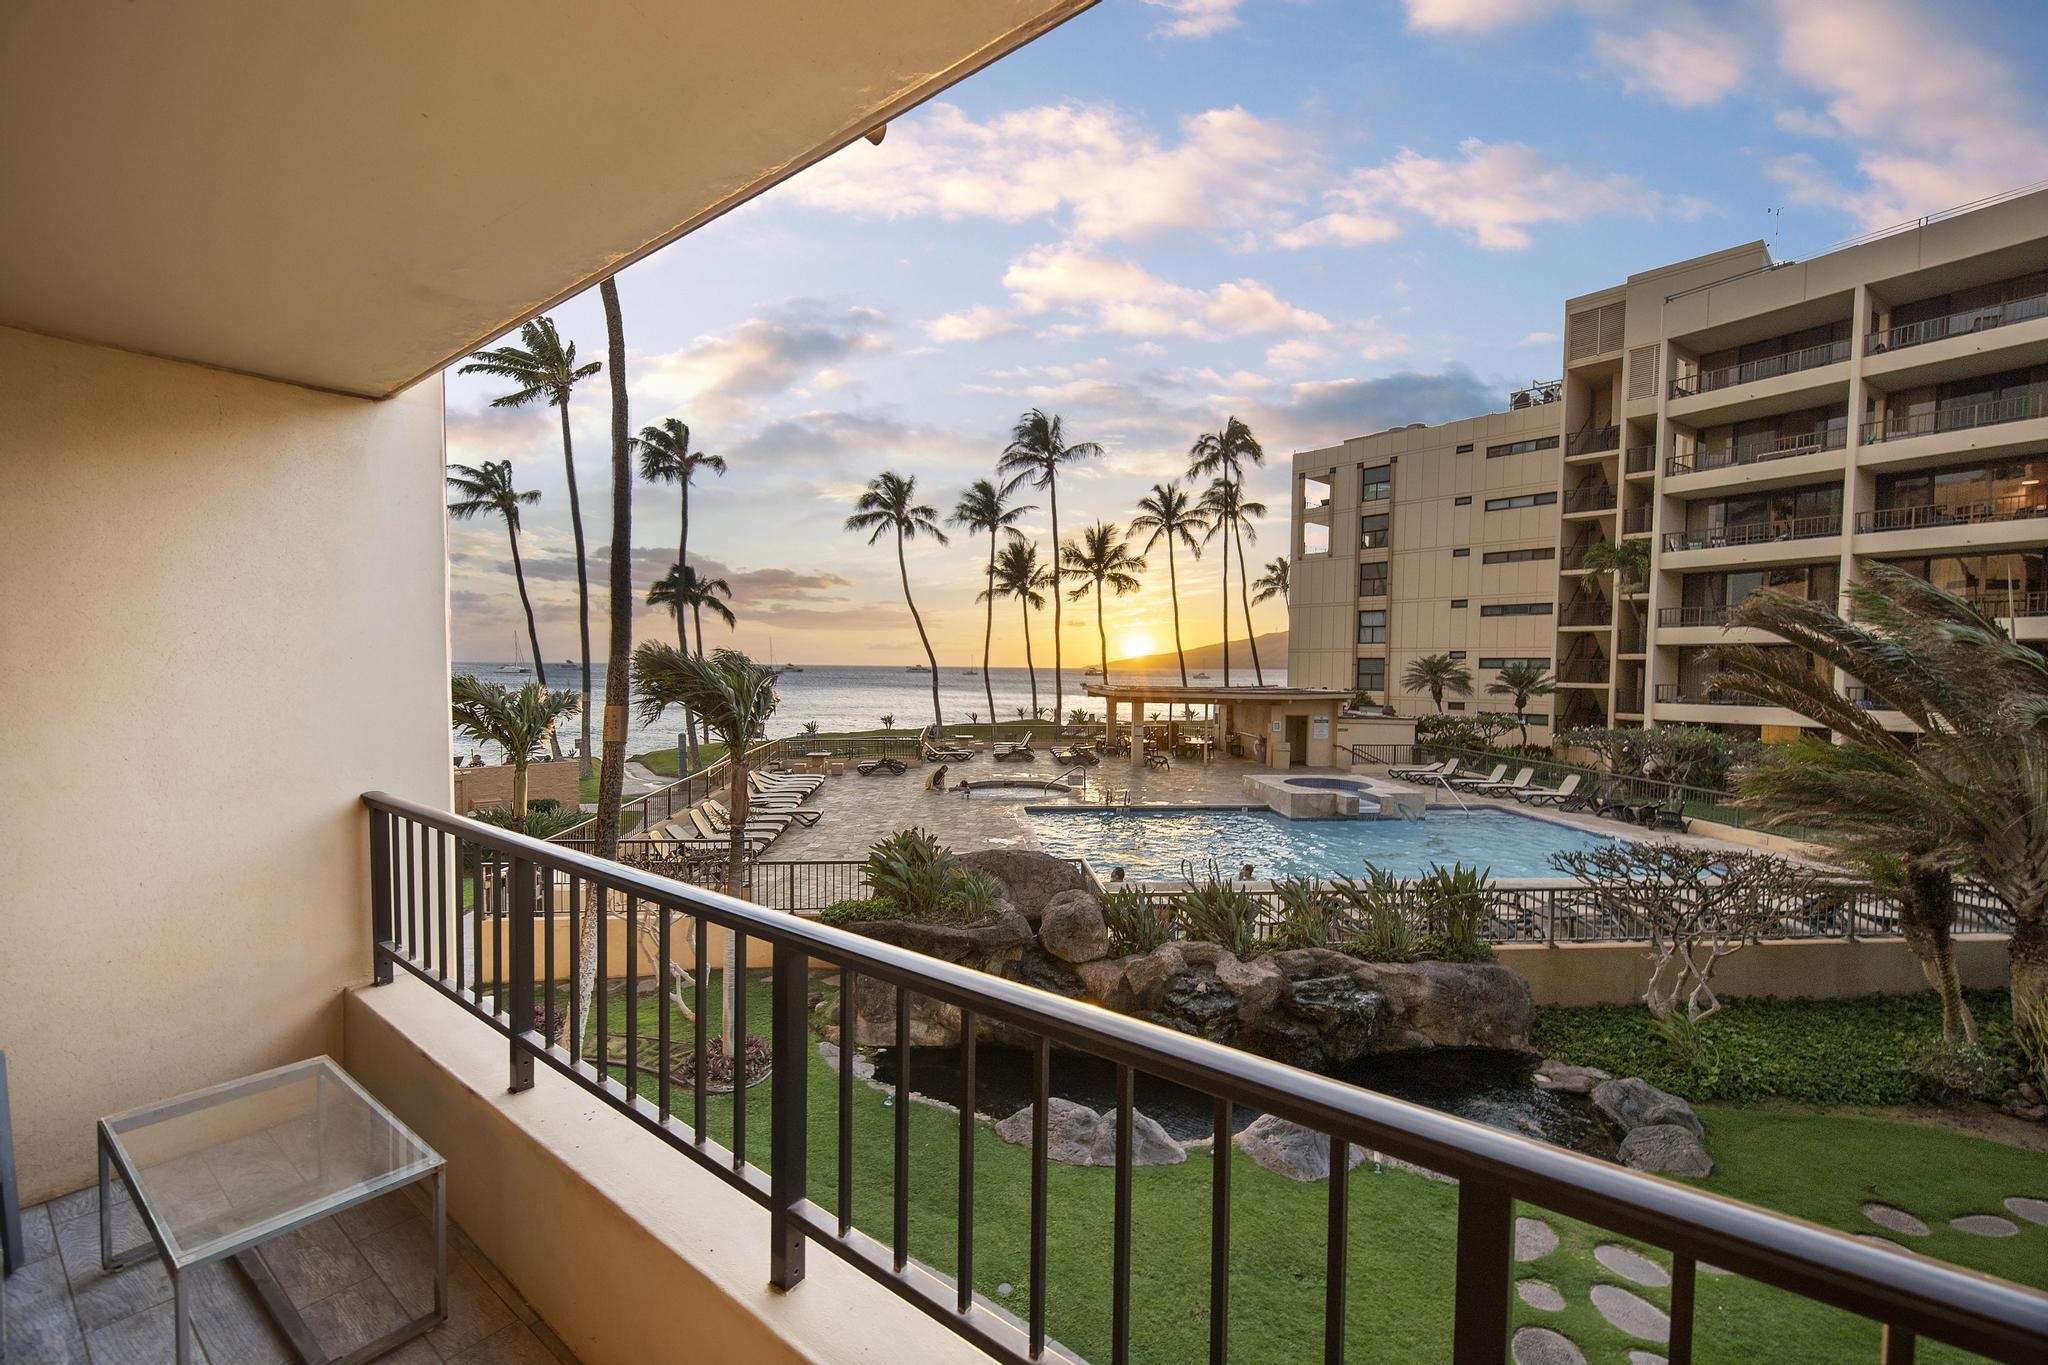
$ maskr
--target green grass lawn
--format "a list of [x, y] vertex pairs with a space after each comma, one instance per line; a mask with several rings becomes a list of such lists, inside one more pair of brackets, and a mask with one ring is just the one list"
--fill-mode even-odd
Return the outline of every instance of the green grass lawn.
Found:
[[[1782, 1113], [1710, 1105], [1701, 1111], [1718, 1168], [1701, 1186], [1849, 1231], [1876, 1231], [1859, 1213], [1868, 1198], [1899, 1203], [1936, 1228], [1912, 1249], [2048, 1289], [2048, 1230], [2025, 1224], [2018, 1238], [1969, 1238], [1945, 1226], [1956, 1213], [1994, 1211], [2008, 1194], [2048, 1197], [2048, 1163], [2041, 1155], [1927, 1126], [1874, 1118]], [[1449, 1354], [1456, 1192], [1452, 1186], [1368, 1164], [1351, 1174], [1348, 1334], [1355, 1359], [1437, 1359]], [[1232, 1346], [1234, 1358], [1276, 1363], [1320, 1360], [1327, 1186], [1290, 1183], [1233, 1154]], [[1171, 1362], [1205, 1355], [1211, 1155], [1195, 1148], [1183, 1166], [1141, 1168], [1134, 1174], [1133, 1339], [1136, 1359]], [[1697, 1359], [1748, 1365], [1765, 1360], [1866, 1362], [1876, 1357], [1876, 1325], [1740, 1278], [1701, 1276]], [[1110, 1330], [1113, 1174], [1109, 1169], [1051, 1166], [1047, 1312], [1052, 1335], [1087, 1358], [1107, 1358]], [[1029, 1154], [981, 1123], [975, 1141], [976, 1289], [1021, 1315], [1028, 1305]], [[1601, 1241], [1631, 1246], [1668, 1265], [1655, 1250], [1525, 1207], [1559, 1230], [1561, 1249], [1517, 1272], [1556, 1285], [1569, 1305], [1557, 1314], [1517, 1305], [1517, 1324], [1556, 1326], [1580, 1345], [1592, 1361], [1622, 1361], [1637, 1342], [1608, 1325], [1587, 1299], [1595, 1282], [1622, 1284], [1664, 1308], [1668, 1291], [1628, 1286], [1590, 1254]], [[942, 1272], [955, 1269], [958, 1118], [927, 1104], [911, 1107], [910, 1252]], [[882, 1093], [855, 1082], [854, 1221], [885, 1242], [891, 1235], [893, 1112]], [[837, 1207], [837, 1075], [809, 1048], [810, 1196], [829, 1210]], [[769, 1131], [769, 1087], [748, 1092], [749, 1154], [765, 1166]], [[765, 973], [748, 982], [750, 1032], [766, 1037], [770, 1008]], [[730, 1143], [732, 1100], [714, 1096], [707, 1109], [707, 1131], [719, 1143]], [[644, 999], [639, 1010], [643, 1037], [655, 1036], [660, 1005]], [[627, 1004], [615, 997], [607, 1010], [612, 1030], [623, 1034]], [[689, 1120], [688, 1090], [676, 1086], [672, 1110]], [[693, 1027], [677, 1016], [671, 1026], [680, 1051]], [[714, 1030], [720, 973], [706, 981]], [[1932, 1346], [1922, 1360], [1967, 1358]]]

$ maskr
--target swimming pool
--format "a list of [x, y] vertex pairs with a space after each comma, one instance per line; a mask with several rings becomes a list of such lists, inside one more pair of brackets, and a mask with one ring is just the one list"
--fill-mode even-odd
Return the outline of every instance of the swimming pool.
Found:
[[1179, 880], [1190, 863], [1199, 871], [1212, 859], [1230, 873], [1249, 862], [1259, 877], [1359, 875], [1368, 861], [1401, 876], [1419, 875], [1435, 864], [1465, 863], [1491, 869], [1496, 878], [1559, 877], [1547, 860], [1552, 852], [1592, 848], [1606, 838], [1517, 812], [1488, 809], [1467, 813], [1433, 810], [1422, 820], [1367, 819], [1291, 820], [1264, 809], [1223, 808], [1162, 810], [1080, 808], [1034, 808], [1027, 812], [1041, 848], [1057, 856], [1086, 858], [1101, 876], [1117, 865], [1138, 880]]

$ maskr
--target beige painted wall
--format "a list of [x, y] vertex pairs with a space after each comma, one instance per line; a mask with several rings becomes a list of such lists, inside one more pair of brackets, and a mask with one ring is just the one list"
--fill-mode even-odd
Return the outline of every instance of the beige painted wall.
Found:
[[[510, 806], [513, 786], [513, 769], [508, 763], [477, 768], [462, 768], [453, 770], [454, 811], [467, 814], [478, 809]], [[559, 762], [533, 762], [528, 767], [528, 800], [555, 799], [568, 808], [581, 803], [579, 767], [573, 760]]]
[[[1756, 943], [1722, 960], [1714, 976], [1717, 992], [1724, 997], [1847, 998], [1876, 994], [1918, 993], [1929, 988], [1917, 962], [1901, 940], [1858, 941], [1817, 940]], [[1496, 950], [1499, 961], [1525, 976], [1539, 1005], [1638, 1004], [1647, 981], [1648, 963], [1644, 944], [1500, 945]], [[1975, 988], [2001, 988], [2009, 981], [2009, 956], [2005, 936], [1962, 936], [1957, 941], [1957, 961], [1964, 985]]]
[[0, 790], [36, 794], [14, 806], [0, 861], [0, 1042], [8, 1051], [20, 1176], [30, 1202], [91, 1179], [95, 1117], [340, 1046], [341, 991], [369, 975], [365, 825], [356, 797], [373, 787], [444, 807], [450, 798], [441, 385], [431, 381], [385, 403], [347, 398], [0, 328], [0, 585], [0, 657], [7, 661], [4, 707], [18, 725], [0, 754]]

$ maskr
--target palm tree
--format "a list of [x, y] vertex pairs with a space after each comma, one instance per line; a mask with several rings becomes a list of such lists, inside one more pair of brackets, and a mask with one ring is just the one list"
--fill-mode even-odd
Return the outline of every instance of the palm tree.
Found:
[[1648, 539], [1630, 539], [1617, 542], [1600, 540], [1587, 547], [1582, 560], [1583, 566], [1589, 573], [1598, 574], [1613, 573], [1616, 579], [1617, 596], [1633, 591], [1648, 580], [1651, 547]]
[[854, 512], [844, 523], [847, 531], [870, 531], [868, 543], [874, 545], [884, 533], [893, 532], [903, 593], [929, 662], [934, 726], [942, 726], [936, 658], [910, 589], [904, 552], [905, 542], [923, 534], [943, 545], [950, 543], [938, 524], [934, 507], [915, 503], [916, 476], [903, 476], [886, 470], [871, 480], [856, 502]]
[[1257, 589], [1252, 598], [1253, 603], [1262, 603], [1278, 596], [1284, 604], [1290, 600], [1290, 561], [1283, 557], [1268, 561], [1261, 576], [1253, 582], [1252, 586]]
[[[633, 654], [635, 693], [643, 725], [655, 722], [669, 705], [683, 707], [702, 720], [711, 734], [724, 743], [727, 757], [729, 833], [726, 893], [741, 898], [746, 890], [746, 846], [744, 830], [750, 800], [748, 746], [772, 715], [780, 701], [775, 686], [776, 670], [733, 650], [717, 650], [707, 657], [692, 657], [663, 642], [643, 642]], [[721, 1030], [736, 1069], [744, 1054], [743, 1041], [733, 1037], [735, 991], [740, 973], [732, 935], [727, 936], [723, 977]]]
[[578, 366], [574, 342], [563, 343], [551, 318], [544, 315], [520, 327], [520, 343], [476, 352], [457, 372], [463, 375], [475, 373], [506, 380], [518, 387], [492, 401], [491, 407], [515, 408], [542, 400], [559, 411], [570, 511], [575, 548], [579, 600], [582, 700], [580, 775], [587, 778], [592, 774], [591, 725], [591, 662], [587, 565], [568, 406], [575, 385], [599, 372], [601, 361]]
[[684, 648], [690, 648], [687, 633], [680, 625], [683, 611], [689, 611], [695, 624], [696, 641], [694, 652], [700, 658], [704, 653], [701, 616], [707, 609], [730, 628], [736, 626], [736, 616], [726, 604], [731, 598], [730, 586], [725, 579], [700, 577], [694, 567], [678, 563], [667, 574], [650, 586], [646, 599], [647, 605], [667, 607], [676, 615]]
[[1144, 557], [1131, 553], [1124, 536], [1113, 523], [1098, 522], [1084, 530], [1079, 540], [1060, 547], [1060, 576], [1078, 580], [1068, 593], [1068, 599], [1078, 601], [1092, 593], [1096, 604], [1100, 659], [1105, 688], [1110, 680], [1106, 647], [1103, 590], [1107, 585], [1119, 598], [1142, 587], [1138, 576], [1146, 570]]
[[[1190, 477], [1209, 476], [1227, 486], [1225, 501], [1233, 507], [1230, 529], [1235, 538], [1240, 562], [1243, 558], [1243, 537], [1237, 534], [1238, 489], [1245, 464], [1262, 465], [1264, 460], [1262, 447], [1246, 424], [1234, 416], [1228, 417], [1221, 431], [1202, 434], [1190, 448]], [[1226, 541], [1223, 559], [1223, 675], [1226, 686], [1229, 680], [1228, 621], [1228, 598], [1230, 541]], [[1248, 639], [1253, 657], [1256, 681], [1263, 684], [1247, 603], [1245, 609]], [[1204, 493], [1204, 506], [1210, 506], [1210, 493]], [[1264, 506], [1257, 505], [1255, 515], [1264, 515]], [[1247, 512], [1254, 505], [1244, 505]]]
[[[511, 462], [486, 462], [480, 466], [448, 465], [447, 485], [457, 496], [447, 506], [452, 519], [462, 521], [493, 513], [503, 518], [507, 527], [517, 587], [526, 620], [537, 679], [543, 688], [547, 687], [546, 671], [538, 640], [535, 617], [523, 573], [523, 564], [519, 547], [520, 507], [534, 505], [541, 496], [538, 490], [516, 491], [513, 484]], [[558, 737], [551, 728], [548, 737], [554, 758], [561, 758]]]
[[550, 693], [542, 682], [528, 682], [517, 692], [466, 674], [452, 680], [452, 719], [454, 731], [471, 741], [499, 745], [513, 769], [512, 810], [519, 830], [525, 830], [528, 807], [528, 769], [531, 761], [552, 736], [559, 720], [578, 711], [578, 699], [571, 693]]
[[[1268, 511], [1264, 503], [1243, 500], [1241, 483], [1228, 482], [1218, 477], [1205, 489], [1199, 505], [1211, 523], [1206, 539], [1225, 534], [1225, 557], [1227, 561], [1232, 537], [1236, 539], [1239, 552], [1240, 595], [1247, 627], [1248, 644], [1255, 633], [1251, 624], [1248, 577], [1244, 571], [1243, 544], [1247, 539], [1256, 544], [1256, 531], [1248, 528], [1241, 529], [1245, 518], [1262, 516]], [[1227, 619], [1228, 575], [1226, 570], [1224, 585], [1226, 639], [1224, 673], [1226, 686], [1228, 682], [1227, 641]], [[1251, 644], [1257, 685], [1263, 686], [1263, 677], [1255, 645]]]
[[962, 495], [948, 522], [972, 533], [987, 532], [991, 539], [986, 571], [987, 585], [981, 596], [986, 601], [983, 676], [989, 708], [992, 742], [997, 729], [990, 667], [992, 647], [995, 571], [1000, 533], [1007, 531], [1012, 538], [1022, 538], [1015, 525], [1026, 513], [1036, 509], [1031, 505], [1013, 505], [1008, 501], [1021, 480], [1013, 479], [1000, 487], [988, 479], [975, 481]]
[[[680, 509], [677, 565], [686, 565], [689, 533], [690, 491], [694, 475], [700, 468], [722, 476], [728, 469], [723, 457], [692, 449], [690, 427], [679, 419], [671, 416], [657, 425], [644, 427], [634, 444], [640, 455], [640, 478], [650, 482], [673, 482], [679, 486]], [[694, 719], [685, 712], [684, 723], [691, 770], [699, 766], [698, 727]], [[681, 612], [677, 612], [678, 646], [689, 651]], [[700, 628], [697, 653], [702, 653]]]
[[1437, 713], [1444, 711], [1444, 696], [1447, 691], [1460, 696], [1470, 696], [1473, 676], [1463, 663], [1448, 656], [1439, 654], [1425, 656], [1412, 661], [1403, 675], [1403, 686], [1412, 692], [1427, 692]]
[[[2042, 1017], [2048, 1001], [2048, 663], [1970, 603], [1890, 565], [1865, 562], [1866, 582], [1850, 584], [1851, 620], [1829, 607], [1768, 589], [1751, 595], [1731, 614], [1729, 626], [1766, 630], [1797, 648], [1724, 647], [1713, 685], [1794, 711], [1833, 732], [1833, 742], [1815, 738], [1769, 748], [1738, 779], [1744, 798], [1768, 812], [1766, 823], [1816, 826], [1831, 833], [1850, 856], [1867, 850], [1898, 858], [1903, 881], [1902, 931], [1944, 997], [1945, 1025], [1962, 1028], [1961, 1011], [1951, 1011], [1946, 935], [1954, 912], [1950, 893], [1928, 874], [1949, 873], [1981, 878], [2012, 910], [2011, 977], [2015, 1021]], [[1871, 703], [1852, 701], [1813, 667], [1815, 660], [1859, 681]], [[1901, 715], [1920, 731], [1910, 739], [1880, 723], [1878, 708]]]
[[1210, 529], [1209, 517], [1199, 506], [1193, 505], [1176, 479], [1163, 484], [1156, 483], [1138, 502], [1138, 513], [1130, 523], [1131, 534], [1149, 533], [1142, 551], [1148, 555], [1163, 538], [1168, 552], [1170, 594], [1174, 627], [1175, 644], [1182, 687], [1189, 685], [1181, 633], [1174, 548], [1177, 541], [1199, 559], [1201, 544], [1194, 533]]
[[1487, 686], [1487, 694], [1510, 697], [1512, 709], [1520, 729], [1520, 744], [1527, 746], [1527, 713], [1530, 701], [1534, 698], [1550, 695], [1555, 691], [1555, 682], [1541, 666], [1516, 661], [1500, 669], [1495, 680]]
[[1032, 700], [1031, 713], [1035, 718], [1040, 709], [1031, 646], [1030, 613], [1034, 610], [1042, 610], [1045, 604], [1044, 590], [1054, 585], [1047, 569], [1041, 564], [1037, 544], [1019, 537], [1005, 544], [997, 557], [990, 592], [995, 595], [1016, 598], [1020, 604], [1024, 646]]
[[[1060, 546], [1057, 507], [1057, 477], [1060, 467], [1103, 455], [1103, 448], [1096, 442], [1067, 443], [1061, 417], [1034, 408], [1020, 417], [1012, 432], [1012, 437], [997, 465], [998, 473], [1014, 480], [1025, 478], [1048, 493], [1052, 543], [1056, 557]], [[1054, 714], [1060, 710], [1063, 698], [1062, 610], [1057, 592], [1052, 597], [1055, 619], [1055, 689]]]

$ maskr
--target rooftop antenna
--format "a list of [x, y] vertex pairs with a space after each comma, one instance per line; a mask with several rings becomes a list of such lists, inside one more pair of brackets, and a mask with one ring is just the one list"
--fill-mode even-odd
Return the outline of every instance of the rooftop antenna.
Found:
[[1778, 259], [1779, 253], [1779, 239], [1782, 222], [1783, 206], [1768, 207], [1764, 212], [1773, 219], [1771, 246], [1771, 256], [1774, 261]]

